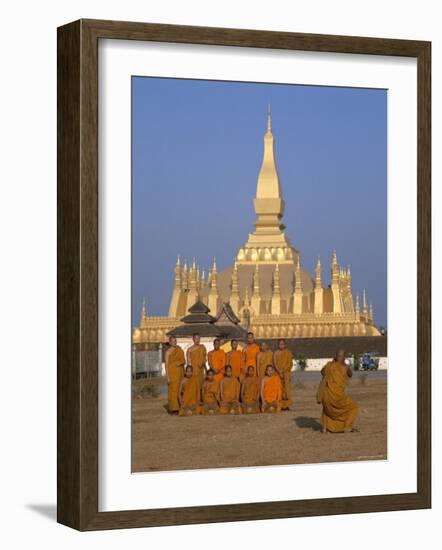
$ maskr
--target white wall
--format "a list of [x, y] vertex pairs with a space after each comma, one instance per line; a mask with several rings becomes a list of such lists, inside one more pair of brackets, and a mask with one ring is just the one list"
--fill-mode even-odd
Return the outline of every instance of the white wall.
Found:
[[[366, 549], [394, 547], [403, 549], [434, 548], [440, 539], [441, 499], [441, 467], [434, 468], [434, 510], [318, 518], [311, 518], [80, 534], [54, 523], [56, 450], [56, 325], [56, 252], [56, 186], [56, 26], [81, 17], [309, 32], [433, 40], [433, 181], [441, 182], [442, 118], [442, 47], [440, 2], [427, 0], [372, 0], [368, 2], [318, 0], [307, 2], [276, 0], [269, 2], [226, 0], [222, 2], [164, 0], [160, 2], [139, 2], [132, 0], [79, 0], [75, 2], [19, 1], [2, 3], [2, 57], [1, 116], [2, 142], [0, 222], [2, 268], [0, 278], [2, 396], [0, 402], [2, 423], [1, 514], [3, 524], [0, 537], [6, 548], [94, 549], [103, 544], [107, 549], [178, 546], [183, 550], [208, 541], [213, 549], [225, 548], [226, 540], [247, 541], [256, 549], [272, 547], [282, 541], [290, 541], [294, 547], [333, 547]], [[434, 401], [434, 464], [441, 465], [441, 428], [442, 401], [438, 396]], [[441, 279], [441, 245], [436, 242], [433, 259], [435, 282]], [[434, 307], [434, 334], [441, 334], [440, 307]], [[441, 368], [434, 368], [433, 387], [438, 390], [442, 384]], [[435, 185], [432, 204], [441, 204], [442, 185]], [[433, 217], [434, 241], [441, 230], [441, 217]], [[441, 338], [434, 340], [434, 357], [441, 357]], [[439, 285], [434, 288], [434, 300], [441, 306], [441, 294]], [[22, 361], [24, 350], [31, 360]]]

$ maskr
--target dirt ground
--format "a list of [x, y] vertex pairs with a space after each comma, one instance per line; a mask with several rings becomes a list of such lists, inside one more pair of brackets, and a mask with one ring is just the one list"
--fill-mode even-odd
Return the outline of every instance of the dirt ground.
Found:
[[359, 403], [360, 415], [358, 423], [360, 433], [336, 434], [321, 434], [319, 421], [321, 410], [315, 399], [317, 381], [298, 381], [293, 384], [294, 402], [290, 411], [277, 414], [264, 414], [229, 416], [205, 416], [183, 417], [170, 416], [166, 411], [166, 397], [138, 396], [133, 399], [132, 466], [133, 472], [180, 470], [210, 468], [271, 465], [387, 459], [387, 378], [368, 375], [355, 376], [349, 383], [348, 394]]

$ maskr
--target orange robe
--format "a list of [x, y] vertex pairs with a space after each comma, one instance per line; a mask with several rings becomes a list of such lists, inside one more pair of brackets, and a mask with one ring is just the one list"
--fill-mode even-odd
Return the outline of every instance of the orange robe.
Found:
[[197, 377], [193, 376], [190, 378], [185, 378], [182, 382], [180, 387], [181, 389], [181, 406], [179, 411], [179, 415], [181, 416], [199, 414], [200, 412], [200, 408], [199, 404], [200, 398], [200, 387], [199, 382]]
[[193, 367], [193, 376], [197, 378], [201, 387], [205, 377], [205, 370], [204, 366], [207, 360], [207, 351], [204, 345], [200, 344], [201, 345], [196, 346], [189, 350], [190, 365]]
[[260, 351], [259, 346], [255, 343], [246, 346], [243, 352], [243, 374], [246, 374], [249, 366], [254, 366], [254, 376], [257, 376], [257, 356]]
[[224, 414], [232, 413], [239, 414], [242, 412], [239, 402], [240, 386], [238, 379], [231, 377], [224, 377], [221, 383], [221, 413]]
[[263, 395], [263, 399], [262, 408], [263, 412], [270, 412], [273, 408], [273, 412], [279, 412], [281, 409], [282, 389], [282, 385], [279, 376], [273, 376], [269, 377], [265, 376], [262, 381], [263, 387], [262, 393]]
[[322, 396], [322, 410], [321, 423], [323, 427], [332, 432], [341, 432], [352, 427], [356, 419], [358, 412], [358, 406], [356, 402], [348, 397], [345, 392], [348, 381], [347, 368], [335, 361], [330, 361], [323, 369], [322, 373], [325, 378], [325, 385]]
[[250, 413], [259, 412], [259, 397], [260, 383], [257, 377], [246, 377], [242, 383], [242, 404], [243, 412]]
[[227, 355], [227, 362], [232, 368], [232, 376], [239, 379], [241, 375], [241, 371], [243, 360], [243, 352], [240, 350], [231, 350]]
[[170, 348], [167, 352], [166, 359], [166, 363], [168, 379], [168, 408], [169, 412], [177, 412], [179, 409], [178, 395], [181, 381], [183, 377], [183, 367], [185, 363], [185, 358], [183, 350], [178, 346]]
[[258, 376], [261, 380], [265, 375], [265, 370], [268, 365], [273, 365], [273, 352], [270, 350], [268, 350], [264, 352], [260, 352], [257, 356], [257, 370]]
[[218, 412], [219, 408], [220, 395], [219, 390], [219, 385], [217, 381], [210, 382], [206, 380], [203, 384], [202, 390], [203, 414], [210, 414], [216, 412]]
[[282, 375], [283, 393], [283, 399], [282, 408], [284, 409], [289, 407], [292, 402], [291, 383], [291, 371], [293, 363], [293, 356], [291, 351], [287, 349], [282, 350], [277, 350], [274, 354], [274, 363], [276, 368], [280, 371]]
[[226, 365], [226, 354], [224, 350], [220, 349], [216, 350], [212, 350], [209, 354], [209, 366], [214, 369], [220, 371], [214, 375], [214, 379], [219, 382], [223, 379], [224, 375], [224, 368]]

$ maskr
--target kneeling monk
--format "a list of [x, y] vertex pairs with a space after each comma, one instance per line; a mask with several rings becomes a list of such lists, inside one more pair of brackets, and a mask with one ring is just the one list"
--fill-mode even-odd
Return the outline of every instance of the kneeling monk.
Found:
[[255, 371], [253, 366], [249, 366], [247, 370], [247, 374], [242, 383], [241, 388], [241, 400], [243, 413], [250, 414], [259, 412], [259, 405], [260, 389], [259, 380], [254, 374]]
[[198, 377], [193, 376], [193, 370], [192, 366], [188, 365], [185, 370], [185, 375], [181, 382], [178, 397], [179, 395], [179, 402], [180, 406], [179, 415], [184, 416], [199, 414], [200, 412], [200, 389]]
[[202, 387], [202, 414], [215, 414], [219, 412], [219, 400], [220, 402], [219, 386], [218, 382], [214, 378], [214, 371], [211, 369], [209, 369]]
[[351, 368], [346, 365], [345, 360], [345, 354], [343, 350], [339, 350], [334, 360], [326, 364], [323, 368], [321, 372], [325, 382], [321, 397], [322, 407], [321, 423], [324, 431], [337, 432], [341, 432], [358, 431], [352, 427], [358, 415], [358, 407], [357, 403], [346, 395], [345, 389], [349, 379], [353, 374]]
[[237, 378], [232, 377], [232, 369], [230, 365], [225, 366], [225, 375], [220, 384], [220, 389], [221, 405], [220, 410], [221, 414], [241, 414], [241, 407], [239, 402], [240, 388], [240, 384]]
[[267, 412], [271, 413], [280, 412], [281, 408], [282, 392], [282, 384], [279, 376], [274, 376], [274, 370], [272, 365], [268, 365], [265, 370], [265, 375], [261, 382], [261, 392], [262, 412]]

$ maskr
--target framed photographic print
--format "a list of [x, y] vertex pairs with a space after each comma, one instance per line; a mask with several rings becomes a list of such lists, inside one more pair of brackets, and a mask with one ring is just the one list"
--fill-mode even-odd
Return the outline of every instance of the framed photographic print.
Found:
[[81, 20], [58, 28], [58, 521], [79, 530], [89, 530], [427, 508], [431, 506], [430, 245], [430, 87], [430, 42], [89, 20]]

